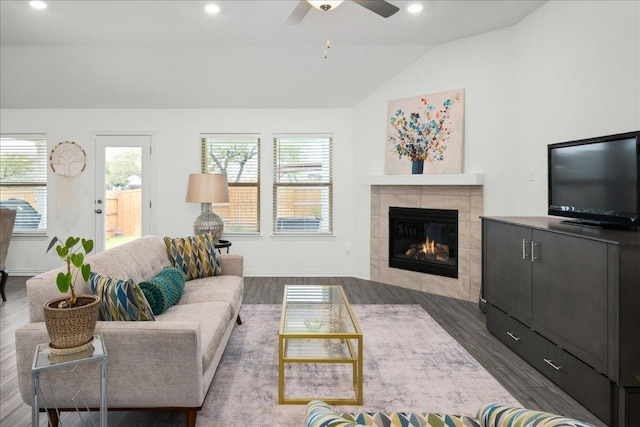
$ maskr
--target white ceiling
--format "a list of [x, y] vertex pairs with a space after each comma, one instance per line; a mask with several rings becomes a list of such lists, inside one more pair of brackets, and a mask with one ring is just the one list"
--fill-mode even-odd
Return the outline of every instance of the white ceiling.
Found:
[[[0, 105], [4, 108], [283, 108], [352, 107], [437, 44], [513, 25], [543, 4], [542, 0], [485, 1], [481, 0], [417, 1], [425, 6], [421, 15], [410, 15], [405, 8], [415, 2], [390, 0], [402, 10], [385, 20], [350, 0], [328, 13], [312, 9], [300, 25], [294, 26], [283, 25], [298, 1], [212, 1], [222, 7], [218, 16], [204, 13], [205, 1], [151, 1], [49, 0], [47, 10], [32, 10], [27, 1], [0, 0]], [[328, 38], [332, 43], [328, 59], [323, 58], [324, 44]]]

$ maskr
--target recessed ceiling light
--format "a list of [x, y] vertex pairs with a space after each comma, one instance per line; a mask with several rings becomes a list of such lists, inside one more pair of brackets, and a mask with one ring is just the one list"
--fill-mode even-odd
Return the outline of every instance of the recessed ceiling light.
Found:
[[210, 14], [216, 14], [220, 12], [220, 8], [218, 5], [214, 4], [207, 4], [205, 7], [206, 12]]
[[414, 3], [416, 4], [413, 4], [409, 5], [407, 9], [409, 13], [414, 14], [420, 13], [423, 9], [423, 8], [422, 4]]
[[45, 9], [47, 8], [47, 4], [42, 1], [36, 0], [32, 0], [34, 1], [30, 1], [29, 3], [32, 8], [40, 10]]

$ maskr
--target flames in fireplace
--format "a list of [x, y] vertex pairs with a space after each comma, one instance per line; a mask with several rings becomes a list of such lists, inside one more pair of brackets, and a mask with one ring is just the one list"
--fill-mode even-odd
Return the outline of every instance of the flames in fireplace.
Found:
[[411, 244], [409, 248], [405, 253], [405, 256], [421, 261], [425, 261], [448, 262], [450, 257], [449, 252], [449, 246], [431, 239], [427, 235], [426, 241], [421, 244]]

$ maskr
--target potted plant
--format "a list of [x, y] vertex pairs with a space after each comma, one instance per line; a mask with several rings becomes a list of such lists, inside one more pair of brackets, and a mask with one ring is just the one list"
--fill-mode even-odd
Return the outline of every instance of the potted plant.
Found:
[[47, 254], [54, 246], [58, 257], [66, 263], [66, 272], [61, 272], [57, 275], [56, 284], [60, 292], [64, 294], [70, 291], [70, 295], [54, 299], [44, 305], [44, 313], [45, 321], [50, 340], [49, 348], [53, 354], [70, 354], [82, 351], [90, 347], [93, 339], [93, 335], [99, 312], [99, 297], [92, 295], [76, 296], [76, 282], [80, 275], [85, 283], [89, 280], [91, 269], [90, 263], [85, 263], [85, 258], [93, 249], [94, 241], [77, 237], [69, 237], [63, 241], [54, 236], [47, 249]]

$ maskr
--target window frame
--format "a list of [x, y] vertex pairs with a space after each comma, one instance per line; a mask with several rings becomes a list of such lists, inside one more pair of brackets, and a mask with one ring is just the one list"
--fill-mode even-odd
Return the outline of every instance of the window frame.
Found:
[[[38, 225], [35, 229], [29, 228], [17, 228], [18, 218], [12, 233], [12, 237], [43, 237], [47, 236], [48, 230], [48, 204], [49, 200], [48, 187], [49, 152], [47, 136], [45, 133], [0, 133], [0, 144], [6, 140], [23, 141], [30, 141], [35, 142], [36, 152], [35, 160], [40, 171], [36, 175], [42, 179], [23, 180], [15, 181], [3, 181], [0, 177], [0, 188], [19, 189], [25, 189], [34, 188], [35, 194], [41, 193], [44, 198], [42, 205], [34, 206], [28, 202], [41, 216]], [[41, 223], [43, 228], [38, 228]], [[18, 149], [14, 153], [19, 154]], [[36, 208], [40, 206], [40, 211]]]
[[[310, 236], [319, 237], [334, 236], [334, 190], [333, 167], [334, 160], [333, 143], [334, 137], [332, 133], [287, 134], [282, 133], [273, 135], [273, 185], [272, 198], [273, 206], [272, 229], [273, 236], [279, 237], [286, 236]], [[278, 229], [278, 189], [287, 188], [317, 188], [322, 186], [328, 190], [328, 197], [326, 209], [322, 209], [328, 213], [326, 229], [323, 229], [320, 225], [318, 231], [310, 231], [305, 225], [301, 231], [284, 231]], [[327, 147], [327, 182], [322, 180], [293, 183], [280, 181], [279, 164], [280, 140], [288, 140], [293, 140], [297, 139], [301, 141], [310, 140], [326, 139]], [[322, 168], [326, 167], [323, 163]]]
[[[260, 169], [261, 149], [262, 151], [260, 134], [254, 133], [200, 133], [201, 147], [201, 173], [220, 173], [216, 167], [210, 163], [207, 155], [209, 144], [215, 144], [216, 140], [220, 143], [225, 139], [231, 140], [235, 139], [240, 140], [244, 139], [249, 140], [253, 139], [257, 147], [256, 162], [256, 182], [233, 182], [228, 178], [228, 185], [231, 192], [233, 188], [256, 188], [256, 207], [255, 230], [246, 231], [230, 230], [225, 227], [224, 235], [237, 236], [247, 236], [260, 235], [261, 231], [261, 184]], [[225, 143], [232, 142], [227, 140]], [[252, 222], [255, 219], [251, 218]], [[213, 209], [215, 212], [215, 205]]]

